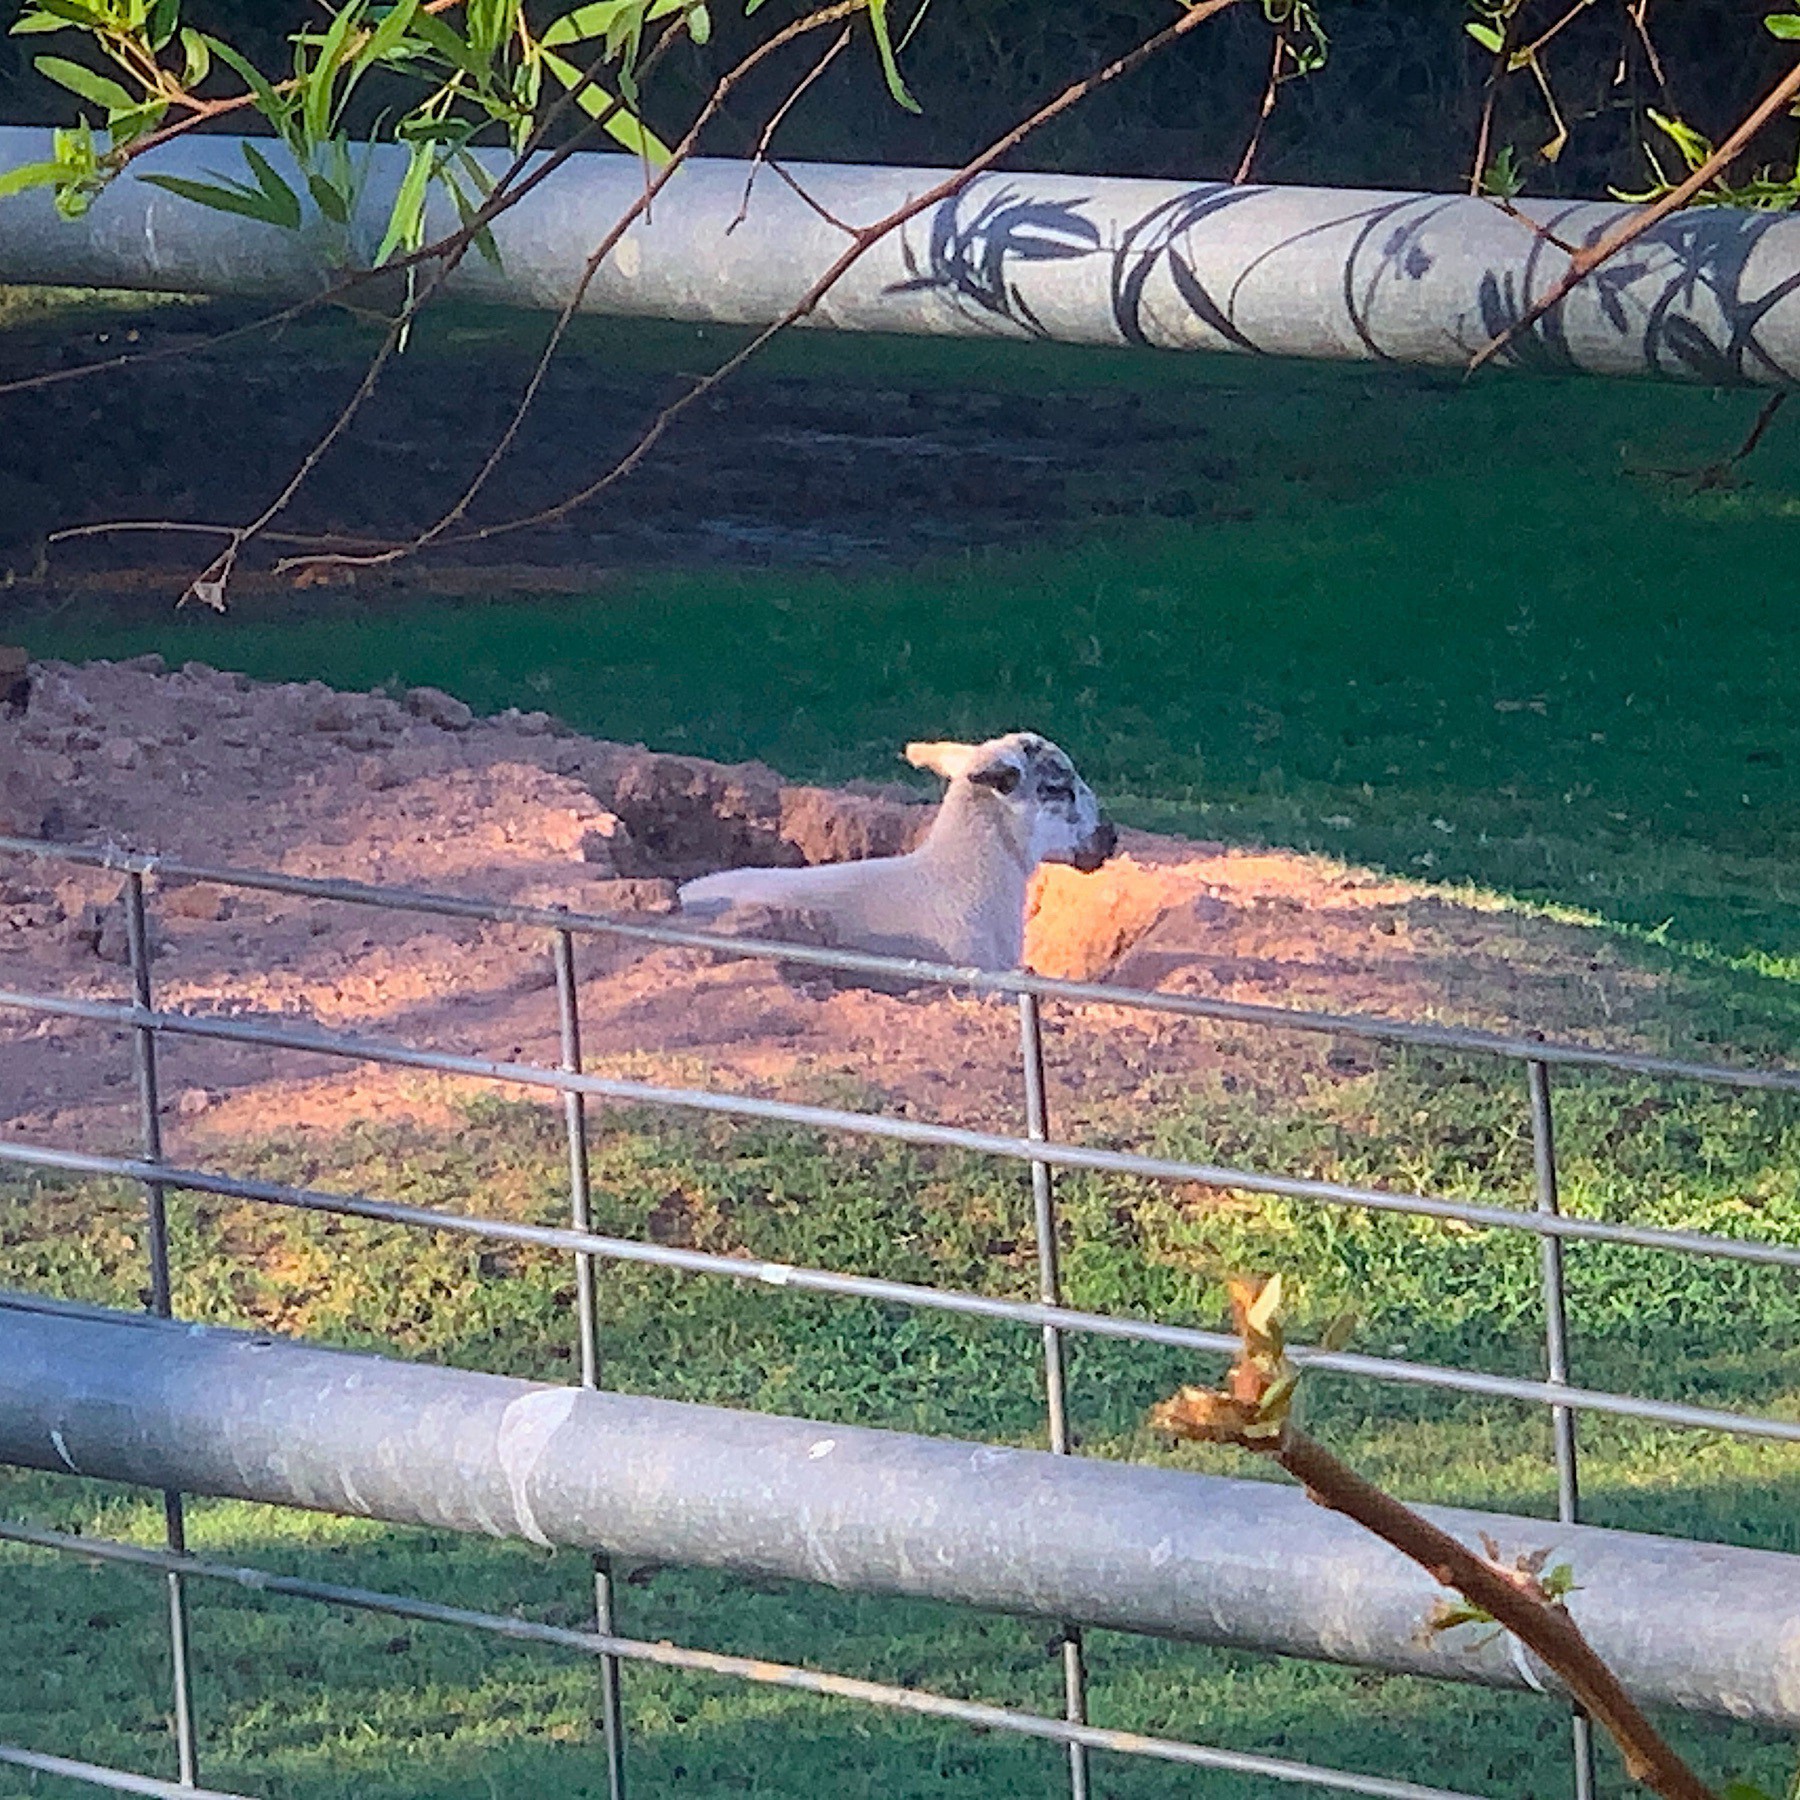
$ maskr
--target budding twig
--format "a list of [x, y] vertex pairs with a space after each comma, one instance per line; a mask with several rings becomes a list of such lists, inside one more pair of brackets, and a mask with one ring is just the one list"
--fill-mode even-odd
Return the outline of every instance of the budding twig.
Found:
[[1367, 1480], [1296, 1426], [1291, 1412], [1297, 1372], [1287, 1358], [1277, 1314], [1281, 1286], [1278, 1278], [1260, 1287], [1234, 1281], [1231, 1301], [1243, 1348], [1221, 1391], [1186, 1387], [1151, 1411], [1151, 1425], [1180, 1438], [1223, 1443], [1269, 1457], [1301, 1482], [1312, 1499], [1355, 1520], [1464, 1598], [1476, 1612], [1514, 1635], [1560, 1678], [1576, 1702], [1613, 1737], [1632, 1777], [1668, 1800], [1718, 1800], [1716, 1796], [1659, 1733], [1587, 1640], [1540, 1572], [1541, 1558], [1528, 1558], [1511, 1570], [1473, 1550]]

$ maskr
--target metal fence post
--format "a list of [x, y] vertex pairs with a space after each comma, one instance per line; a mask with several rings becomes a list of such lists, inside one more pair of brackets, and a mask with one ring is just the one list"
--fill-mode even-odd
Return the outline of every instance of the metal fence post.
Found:
[[[179, 1780], [183, 1786], [195, 1786], [199, 1777], [192, 1695], [189, 1635], [183, 1576], [173, 1569], [165, 1574], [172, 1665], [173, 1709]], [[133, 1029], [134, 1063], [140, 1110], [140, 1149], [147, 1162], [162, 1162], [156, 1029], [146, 1022]], [[135, 1003], [146, 1014], [152, 1010], [151, 947], [142, 874], [134, 870], [127, 875], [123, 895], [129, 963]], [[149, 1310], [163, 1318], [173, 1317], [166, 1195], [162, 1182], [145, 1181], [150, 1298]], [[166, 1545], [173, 1552], [186, 1553], [184, 1499], [177, 1491], [163, 1491]]]
[[[1530, 1059], [1526, 1066], [1531, 1115], [1536, 1207], [1541, 1214], [1558, 1215], [1560, 1205], [1549, 1072], [1546, 1063]], [[1548, 1235], [1539, 1240], [1544, 1304], [1547, 1382], [1566, 1386], [1570, 1378], [1565, 1272], [1562, 1239]], [[1579, 1467], [1575, 1417], [1571, 1408], [1556, 1406], [1550, 1409], [1557, 1477], [1558, 1520], [1564, 1523], [1578, 1523], [1580, 1507]], [[1594, 1800], [1595, 1773], [1591, 1721], [1578, 1707], [1572, 1717], [1575, 1800]]]
[[[592, 1231], [589, 1159], [584, 1095], [565, 1090], [563, 1104], [568, 1154], [571, 1222], [576, 1231]], [[579, 1008], [572, 932], [561, 928], [552, 935], [559, 1009], [562, 1068], [571, 1073], [581, 1073], [582, 1061]], [[599, 1658], [602, 1717], [610, 1800], [625, 1800], [624, 1727], [619, 1657], [603, 1653]], [[584, 1388], [597, 1389], [601, 1376], [595, 1261], [591, 1252], [574, 1253], [581, 1382]], [[597, 1552], [592, 1561], [597, 1632], [607, 1637], [616, 1633], [611, 1557]]]
[[[1039, 999], [1035, 993], [1023, 992], [1018, 995], [1021, 1053], [1028, 1138], [1041, 1143], [1050, 1138]], [[1032, 1161], [1031, 1170], [1040, 1300], [1049, 1305], [1061, 1305], [1054, 1173], [1047, 1162]], [[1066, 1372], [1061, 1330], [1046, 1324], [1042, 1332], [1050, 1451], [1058, 1455], [1072, 1454], [1072, 1444], [1068, 1421]], [[1082, 1635], [1077, 1625], [1065, 1621], [1062, 1632], [1066, 1719], [1075, 1724], [1087, 1724], [1086, 1676]], [[1069, 1744], [1070, 1789], [1073, 1800], [1089, 1800], [1090, 1774], [1086, 1745]]]

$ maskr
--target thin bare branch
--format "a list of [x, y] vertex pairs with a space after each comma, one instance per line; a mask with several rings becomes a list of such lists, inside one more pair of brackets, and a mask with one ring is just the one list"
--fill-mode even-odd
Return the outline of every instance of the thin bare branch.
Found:
[[1434, 1580], [1460, 1594], [1474, 1612], [1507, 1630], [1556, 1674], [1579, 1705], [1614, 1738], [1631, 1775], [1667, 1800], [1718, 1800], [1711, 1790], [1663, 1738], [1587, 1640], [1559, 1598], [1563, 1589], [1540, 1576], [1544, 1555], [1525, 1556], [1511, 1569], [1502, 1566], [1491, 1543], [1486, 1559], [1354, 1471], [1294, 1423], [1293, 1402], [1297, 1373], [1287, 1356], [1279, 1319], [1280, 1277], [1262, 1285], [1233, 1280], [1229, 1288], [1242, 1348], [1221, 1389], [1186, 1388], [1151, 1410], [1151, 1425], [1178, 1438], [1225, 1444], [1271, 1459], [1302, 1483], [1311, 1499], [1350, 1518], [1423, 1568]]
[[1686, 484], [1695, 494], [1735, 486], [1737, 469], [1757, 448], [1792, 391], [1783, 388], [1772, 393], [1760, 407], [1748, 433], [1733, 452], [1706, 465], [1686, 468], [1654, 467], [1632, 469], [1628, 472], [1637, 476]]
[[1547, 292], [1473, 357], [1468, 367], [1471, 374], [1498, 355], [1560, 303], [1589, 275], [1673, 212], [1686, 205], [1731, 164], [1765, 125], [1785, 110], [1800, 93], [1800, 64], [1796, 64], [1702, 164], [1667, 194], [1595, 242], [1575, 252], [1566, 271]]
[[[548, 524], [568, 514], [629, 475], [641, 464], [681, 414], [732, 376], [776, 336], [809, 315], [849, 269], [877, 243], [915, 217], [956, 194], [1014, 150], [1036, 130], [1104, 86], [1127, 75], [1198, 26], [1234, 6], [1241, 0], [1197, 0], [1182, 17], [1112, 62], [1072, 84], [958, 170], [871, 225], [859, 228], [846, 248], [793, 306], [711, 373], [697, 381], [654, 419], [635, 445], [606, 472], [557, 504], [530, 514], [442, 537], [438, 541], [451, 544], [473, 543]], [[401, 546], [397, 553], [408, 554], [411, 546]]]
[[1478, 196], [1482, 191], [1489, 160], [1493, 123], [1501, 82], [1507, 72], [1514, 20], [1510, 13], [1503, 22], [1501, 43], [1494, 60], [1485, 89], [1470, 177], [1469, 193]]
[[1650, 69], [1659, 89], [1666, 92], [1667, 86], [1667, 77], [1657, 49], [1648, 29], [1647, 16], [1649, 0], [1627, 0], [1627, 12], [1645, 52]]
[[1277, 22], [1272, 28], [1272, 51], [1269, 69], [1257, 119], [1232, 180], [1232, 185], [1241, 185], [1248, 180], [1269, 119], [1276, 105], [1282, 80], [1282, 68], [1287, 49], [1287, 38], [1284, 26]]
[[793, 90], [770, 118], [757, 143], [746, 180], [738, 212], [726, 228], [729, 235], [747, 216], [756, 177], [767, 158], [772, 140], [780, 126], [803, 95], [824, 73], [851, 40], [852, 28], [847, 24], [812, 69]]
[[1567, 1610], [1542, 1596], [1531, 1583], [1477, 1555], [1452, 1536], [1368, 1482], [1304, 1432], [1289, 1429], [1271, 1454], [1319, 1503], [1351, 1517], [1491, 1617], [1555, 1671], [1584, 1710], [1615, 1739], [1632, 1777], [1668, 1800], [1718, 1800], [1660, 1734], [1584, 1637]]
[[448, 533], [461, 519], [511, 448], [547, 376], [552, 360], [599, 270], [630, 226], [647, 213], [655, 198], [691, 155], [695, 144], [734, 88], [763, 61], [806, 33], [848, 17], [866, 4], [866, 0], [838, 0], [835, 4], [791, 23], [750, 53], [720, 80], [663, 169], [647, 182], [644, 192], [615, 222], [586, 261], [578, 283], [560, 311], [511, 419], [461, 496], [432, 526], [409, 542], [361, 557], [332, 554], [320, 559], [302, 557], [285, 560], [280, 566], [284, 571], [317, 560], [368, 566], [400, 559], [424, 549]]
[[[341, 439], [375, 389], [386, 366], [403, 343], [410, 326], [450, 276], [487, 221], [520, 200], [574, 151], [563, 145], [517, 187], [506, 193], [503, 186], [526, 166], [545, 121], [541, 121], [480, 208], [441, 244], [438, 260], [389, 326], [384, 340], [347, 403], [268, 506], [249, 524], [231, 529], [226, 547], [185, 589], [179, 605], [194, 599], [223, 611], [226, 590], [241, 554], [285, 510], [335, 443]], [[642, 61], [646, 73], [686, 27], [685, 14], [667, 28]], [[605, 64], [604, 56], [593, 62], [563, 99], [571, 103]], [[376, 271], [358, 271], [357, 281], [398, 267], [417, 268], [417, 260], [398, 259]], [[76, 529], [67, 535], [101, 535], [110, 528], [104, 524]], [[588, 128], [597, 128], [623, 104], [616, 100]], [[320, 302], [317, 297], [287, 311], [292, 314]], [[344, 281], [338, 287], [347, 290], [354, 281]], [[47, 542], [62, 541], [62, 534], [55, 534]], [[127, 528], [145, 529], [141, 522]]]
[[848, 237], [855, 237], [857, 228], [836, 216], [802, 185], [789, 169], [772, 158], [768, 165], [771, 171], [812, 211], [822, 220]]

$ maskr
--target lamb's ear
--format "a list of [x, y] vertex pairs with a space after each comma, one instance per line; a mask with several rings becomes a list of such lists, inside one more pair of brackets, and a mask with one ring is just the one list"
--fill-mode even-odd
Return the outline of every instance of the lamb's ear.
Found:
[[904, 755], [906, 761], [914, 767], [934, 772], [948, 782], [965, 773], [978, 747], [950, 741], [912, 742], [905, 746]]

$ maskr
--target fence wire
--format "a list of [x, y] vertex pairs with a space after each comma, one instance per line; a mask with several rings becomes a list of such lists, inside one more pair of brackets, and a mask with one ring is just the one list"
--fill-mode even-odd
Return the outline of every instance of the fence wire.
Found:
[[[333, 880], [218, 868], [133, 852], [0, 837], [0, 852], [116, 871], [123, 875], [132, 999], [122, 1003], [0, 988], [0, 1008], [109, 1025], [131, 1033], [141, 1115], [141, 1156], [116, 1157], [0, 1139], [0, 1164], [137, 1181], [147, 1198], [151, 1311], [171, 1312], [165, 1194], [179, 1189], [567, 1253], [576, 1271], [576, 1336], [583, 1386], [601, 1384], [595, 1266], [612, 1261], [1031, 1326], [1041, 1337], [1050, 1448], [1069, 1454], [1064, 1335], [1099, 1335], [1230, 1358], [1238, 1342], [1225, 1334], [1063, 1305], [1058, 1268], [1057, 1170], [1082, 1170], [1427, 1218], [1534, 1235], [1540, 1243], [1547, 1379], [1536, 1381], [1407, 1359], [1295, 1346], [1292, 1359], [1306, 1370], [1510, 1400], [1550, 1410], [1560, 1520], [1580, 1518], [1577, 1414], [1588, 1412], [1800, 1444], [1800, 1421], [1578, 1387], [1571, 1376], [1563, 1245], [1573, 1240], [1800, 1270], [1800, 1246], [1568, 1216], [1560, 1207], [1550, 1071], [1573, 1067], [1737, 1090], [1800, 1093], [1800, 1071], [1742, 1068], [1393, 1019], [1335, 1014], [970, 969], [589, 914]], [[1529, 1209], [1117, 1151], [1053, 1139], [1045, 1093], [1040, 1008], [1046, 999], [1491, 1057], [1522, 1065], [1536, 1185]], [[1036, 1302], [616, 1238], [592, 1231], [584, 1103], [591, 1098], [793, 1125], [823, 1132], [965, 1151], [1029, 1166], [1039, 1261]], [[573, 945], [583, 935], [693, 948], [895, 981], [1014, 996], [1020, 1017], [1022, 1136], [584, 1073]], [[570, 1225], [528, 1225], [176, 1166], [162, 1156], [156, 1053], [162, 1037], [206, 1038], [553, 1091], [562, 1103], [569, 1163]], [[146, 883], [152, 877], [545, 931], [553, 960], [561, 1031], [560, 1067], [461, 1055], [375, 1037], [153, 1005]], [[128, 1792], [209, 1800], [199, 1782], [185, 1588], [194, 1578], [584, 1652], [599, 1662], [609, 1794], [624, 1800], [626, 1739], [619, 1666], [635, 1661], [769, 1684], [1061, 1743], [1067, 1749], [1072, 1800], [1087, 1800], [1092, 1750], [1396, 1800], [1477, 1800], [1438, 1788], [1091, 1725], [1080, 1636], [1072, 1624], [1064, 1635], [1064, 1718], [1058, 1719], [813, 1670], [618, 1635], [607, 1559], [594, 1559], [595, 1632], [581, 1631], [201, 1561], [186, 1553], [180, 1495], [164, 1496], [167, 1547], [161, 1551], [0, 1523], [0, 1540], [154, 1570], [168, 1586], [177, 1783], [0, 1745], [1, 1762]], [[1592, 1746], [1585, 1719], [1575, 1716], [1573, 1748], [1577, 1800], [1593, 1792]]]

